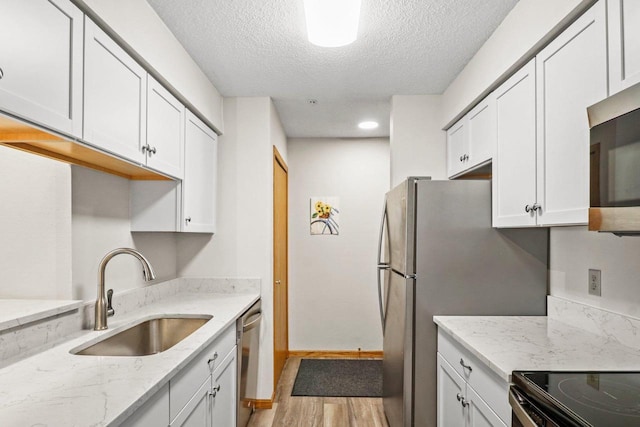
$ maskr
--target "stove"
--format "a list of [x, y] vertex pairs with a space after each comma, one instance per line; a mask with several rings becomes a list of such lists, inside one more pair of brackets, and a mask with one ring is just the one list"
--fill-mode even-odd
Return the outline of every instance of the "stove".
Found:
[[514, 371], [512, 378], [513, 385], [510, 392], [510, 401], [514, 412], [513, 425], [528, 427], [540, 426], [595, 427], [619, 427], [640, 426], [640, 372], [562, 372]]

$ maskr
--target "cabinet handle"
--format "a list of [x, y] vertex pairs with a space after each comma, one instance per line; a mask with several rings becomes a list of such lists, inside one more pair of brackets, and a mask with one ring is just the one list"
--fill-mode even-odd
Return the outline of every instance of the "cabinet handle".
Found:
[[218, 357], [218, 353], [216, 352], [214, 352], [214, 354], [207, 362], [207, 363], [210, 367], [211, 362], [214, 362]]
[[464, 155], [460, 156], [459, 160], [461, 161], [459, 162], [463, 162], [464, 160]]
[[540, 205], [536, 203], [532, 206], [531, 205], [531, 210], [533, 211], [537, 211], [539, 214], [541, 210], [541, 205]]
[[189, 224], [191, 221], [191, 217], [186, 217], [185, 220], [186, 224]]
[[213, 388], [212, 391], [209, 392], [209, 396], [215, 398], [217, 394], [220, 390], [220, 385], [217, 385], [219, 386]]
[[1, 80], [4, 76], [4, 72], [2, 68], [0, 68], [0, 78]]
[[469, 160], [469, 156], [468, 154], [464, 154], [463, 159], [464, 157], [465, 162], [467, 160]]
[[467, 407], [469, 404], [464, 397], [459, 392], [456, 397], [457, 397], [457, 399], [461, 404], [463, 407]]
[[152, 147], [151, 146], [149, 150], [151, 154], [156, 154], [157, 151], [155, 146]]
[[463, 359], [461, 358], [459, 363], [464, 369], [468, 369], [470, 373], [471, 371], [472, 373], [472, 367], [469, 365], [467, 365], [465, 364]]
[[527, 204], [525, 207], [525, 212], [528, 213], [531, 211], [532, 211], [532, 210], [531, 206]]

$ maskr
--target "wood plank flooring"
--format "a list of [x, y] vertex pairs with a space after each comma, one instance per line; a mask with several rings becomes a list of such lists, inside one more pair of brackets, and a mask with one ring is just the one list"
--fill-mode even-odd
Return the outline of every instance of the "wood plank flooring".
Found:
[[382, 398], [348, 398], [326, 397], [304, 397], [290, 396], [301, 360], [297, 357], [290, 357], [287, 361], [277, 387], [273, 408], [266, 410], [257, 410], [252, 416], [247, 427], [288, 427], [292, 426], [301, 427], [388, 427], [383, 411]]

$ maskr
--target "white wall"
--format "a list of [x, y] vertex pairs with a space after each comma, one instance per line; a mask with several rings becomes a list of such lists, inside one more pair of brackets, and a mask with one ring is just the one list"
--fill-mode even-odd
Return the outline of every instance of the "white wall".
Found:
[[128, 45], [136, 54], [138, 60], [147, 64], [152, 70], [155, 77], [171, 89], [194, 112], [220, 132], [224, 132], [222, 98], [217, 90], [147, 2], [143, 0], [75, 0], [78, 6], [93, 17], [97, 17], [108, 27], [117, 34], [120, 42]]
[[[584, 227], [557, 227], [551, 229], [550, 286], [550, 294], [634, 317], [640, 317], [640, 237], [618, 237], [609, 233], [590, 232]], [[590, 268], [602, 270], [602, 297], [588, 295], [588, 272]]]
[[[389, 140], [376, 139], [289, 139], [289, 146], [289, 344], [291, 350], [382, 350], [382, 338], [378, 308], [375, 265], [380, 219], [384, 195], [389, 189]], [[310, 198], [314, 196], [334, 196], [340, 198], [340, 234], [336, 236], [310, 236]]]
[[0, 182], [0, 262], [0, 298], [16, 298], [71, 299], [71, 173], [68, 165], [8, 148], [0, 145], [0, 168], [2, 175]]
[[500, 25], [466, 66], [444, 92], [442, 103], [442, 120], [441, 127], [448, 127], [473, 105], [488, 93], [490, 88], [494, 87], [519, 68], [557, 32], [562, 27], [579, 13], [595, 2], [595, 0], [520, 0]]
[[287, 146], [285, 136], [270, 98], [264, 97], [249, 98], [225, 98], [224, 103], [225, 134], [220, 137], [218, 159], [218, 231], [213, 237], [184, 235], [178, 236], [178, 276], [183, 277], [249, 277], [261, 279], [262, 308], [264, 320], [261, 324], [258, 395], [258, 399], [271, 399], [273, 391], [273, 175], [273, 145], [276, 145], [283, 158], [287, 161]]
[[[129, 180], [92, 170], [74, 166], [0, 146], [0, 168], [3, 172], [3, 179], [0, 183], [0, 196], [3, 201], [0, 212], [0, 298], [45, 299], [73, 299], [92, 300], [96, 297], [98, 263], [109, 250], [124, 246], [137, 248], [148, 258], [161, 281], [176, 277], [176, 250], [175, 235], [168, 233], [138, 233], [133, 237], [130, 231], [129, 210]], [[106, 274], [107, 286], [117, 291], [144, 286], [138, 261], [131, 257], [119, 256], [110, 263]]]
[[[130, 233], [129, 192], [130, 180], [73, 165], [72, 170], [72, 257], [73, 274], [72, 281], [74, 299], [91, 300], [96, 299], [97, 278], [99, 262], [107, 252], [119, 247], [132, 247], [138, 249], [149, 261], [154, 269], [158, 281], [168, 280], [176, 277], [176, 238], [174, 233]], [[126, 255], [120, 255], [110, 261], [106, 270], [106, 288], [113, 288], [115, 292], [145, 286], [139, 261], [133, 257]]]
[[391, 187], [394, 187], [409, 176], [430, 176], [434, 179], [447, 179], [446, 170], [446, 133], [441, 130], [441, 108], [442, 96], [435, 95], [396, 96], [392, 96], [391, 105], [390, 147]]

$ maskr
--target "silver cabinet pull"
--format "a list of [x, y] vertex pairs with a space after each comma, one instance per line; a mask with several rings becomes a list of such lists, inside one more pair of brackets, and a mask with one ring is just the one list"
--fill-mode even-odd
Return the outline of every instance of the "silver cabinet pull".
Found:
[[1, 80], [4, 76], [4, 72], [2, 68], [0, 68], [0, 78]]
[[217, 394], [220, 390], [221, 386], [219, 384], [218, 386], [213, 388], [212, 391], [209, 392], [209, 395], [214, 398], [218, 395]]
[[460, 156], [459, 160], [461, 161], [459, 162], [463, 162], [464, 160], [464, 155]]
[[189, 224], [191, 221], [191, 217], [186, 217], [185, 220], [186, 224]]
[[215, 351], [213, 355], [209, 360], [208, 358], [207, 364], [210, 366], [212, 362], [214, 362], [218, 357], [218, 353], [216, 352]]
[[149, 150], [151, 154], [156, 154], [157, 151], [155, 146], [151, 147], [150, 146]]
[[456, 397], [457, 397], [457, 399], [461, 404], [463, 407], [467, 407], [469, 404], [464, 397], [459, 392]]
[[541, 211], [541, 205], [540, 205], [536, 203], [532, 206], [531, 205], [531, 210], [534, 211], [539, 211], [537, 212]]
[[143, 146], [142, 147], [141, 149], [143, 153], [145, 153], [150, 150], [150, 146], [147, 144]]
[[525, 208], [525, 212], [529, 213], [530, 212], [532, 211], [532, 207], [530, 205], [526, 205]]
[[461, 358], [459, 363], [464, 369], [468, 369], [470, 373], [471, 371], [472, 373], [472, 367], [469, 365], [467, 365], [465, 364], [463, 359]]

